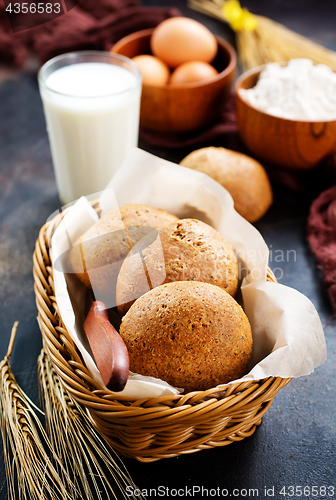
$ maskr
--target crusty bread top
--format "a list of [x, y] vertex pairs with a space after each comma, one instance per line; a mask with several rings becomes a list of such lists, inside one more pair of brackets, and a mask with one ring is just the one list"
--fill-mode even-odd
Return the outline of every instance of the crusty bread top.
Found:
[[[161, 246], [153, 245], [143, 249], [142, 258], [134, 256], [126, 258], [120, 270], [117, 283], [117, 303], [120, 314], [125, 314], [134, 299], [139, 297], [149, 289], [164, 283], [176, 281], [200, 281], [214, 284], [222, 288], [232, 295], [236, 292], [238, 284], [238, 266], [236, 257], [232, 248], [223, 236], [210, 226], [196, 219], [183, 219], [162, 227], [159, 231]], [[164, 263], [165, 268], [165, 277], [161, 270]], [[163, 252], [164, 262], [160, 253]], [[146, 268], [144, 273], [144, 263]]]
[[135, 372], [160, 378], [177, 387], [183, 387], [186, 391], [203, 390], [245, 375], [252, 350], [252, 334], [249, 322], [243, 310], [235, 300], [221, 288], [207, 283], [190, 281], [168, 283], [155, 288], [138, 299], [123, 318], [120, 329], [120, 334], [128, 347], [130, 358], [130, 369]]
[[116, 279], [122, 262], [139, 239], [143, 236], [143, 232], [140, 228], [145, 226], [157, 229], [162, 226], [178, 220], [178, 218], [164, 210], [138, 204], [128, 204], [106, 214], [93, 225], [82, 235], [76, 241], [70, 255], [70, 260], [74, 271], [87, 287], [91, 287], [91, 280], [87, 272], [94, 270], [92, 274], [97, 286], [103, 288], [108, 294], [108, 287], [115, 291]]
[[228, 190], [234, 201], [234, 206], [237, 212], [250, 222], [254, 222], [263, 216], [272, 203], [273, 199], [272, 190], [270, 182], [266, 172], [262, 165], [254, 159], [241, 153], [220, 147], [207, 147], [194, 151], [185, 157], [180, 163], [181, 165], [207, 174]]

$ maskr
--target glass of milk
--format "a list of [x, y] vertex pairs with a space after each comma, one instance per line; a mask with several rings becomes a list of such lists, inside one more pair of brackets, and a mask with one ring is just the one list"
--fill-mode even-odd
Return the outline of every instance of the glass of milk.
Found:
[[105, 188], [128, 153], [138, 142], [139, 120], [141, 89], [141, 74], [137, 66], [128, 58], [107, 52], [93, 51], [83, 51], [60, 55], [50, 60], [40, 69], [38, 77], [40, 92], [42, 98], [57, 186], [61, 203], [66, 204], [80, 197], [101, 191]]

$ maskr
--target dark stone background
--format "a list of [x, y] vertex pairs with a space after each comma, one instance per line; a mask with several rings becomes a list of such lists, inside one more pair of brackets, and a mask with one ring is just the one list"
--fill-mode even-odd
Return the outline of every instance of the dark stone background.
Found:
[[[281, 267], [283, 272], [280, 282], [295, 288], [309, 297], [315, 305], [321, 317], [327, 341], [328, 360], [311, 375], [294, 380], [278, 394], [260, 426], [252, 437], [228, 446], [149, 464], [142, 464], [132, 460], [124, 460], [136, 484], [141, 488], [154, 488], [160, 486], [182, 488], [197, 485], [206, 488], [227, 488], [231, 493], [234, 488], [258, 488], [260, 497], [265, 497], [264, 489], [274, 487], [275, 498], [288, 498], [279, 493], [282, 487], [297, 486], [335, 486], [335, 493], [328, 489], [325, 497], [336, 498], [335, 450], [336, 446], [335, 400], [336, 388], [335, 376], [336, 336], [335, 320], [321, 285], [320, 275], [306, 241], [306, 219], [311, 201], [317, 194], [316, 189], [295, 193], [274, 183], [274, 204], [265, 217], [256, 224], [275, 256], [277, 250], [296, 250], [296, 260], [291, 252], [288, 262], [270, 262], [271, 267]], [[60, 207], [55, 184], [41, 101], [39, 95], [35, 72], [15, 73], [0, 80], [0, 215], [1, 229], [0, 252], [0, 360], [5, 355], [12, 325], [18, 319], [20, 323], [12, 357], [12, 368], [19, 383], [31, 398], [38, 403], [37, 371], [36, 360], [41, 348], [41, 337], [37, 323], [32, 272], [32, 255], [39, 230], [51, 213]], [[335, 1], [297, 0], [277, 0], [261, 1], [244, 0], [243, 4], [253, 12], [267, 16], [336, 50], [336, 5]], [[145, 0], [146, 5], [176, 5], [184, 14], [197, 19], [209, 26], [211, 30], [234, 43], [234, 38], [229, 28], [223, 23], [191, 11], [182, 0], [166, 1]], [[182, 150], [164, 151], [152, 149], [140, 142], [141, 147], [173, 161], [180, 161], [187, 152]], [[2, 450], [0, 456], [0, 500], [7, 499]], [[324, 498], [323, 494], [306, 496], [301, 498]]]

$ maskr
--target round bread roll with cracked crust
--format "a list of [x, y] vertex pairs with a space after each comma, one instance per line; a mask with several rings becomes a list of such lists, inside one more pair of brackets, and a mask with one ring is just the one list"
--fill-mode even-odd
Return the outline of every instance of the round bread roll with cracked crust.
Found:
[[182, 388], [187, 392], [198, 390], [205, 390], [241, 377], [246, 373], [251, 355], [253, 342], [250, 323], [242, 308], [229, 294], [219, 287], [206, 283], [189, 281], [164, 284], [150, 291], [138, 299], [123, 318], [120, 328], [120, 334], [127, 346], [130, 360], [130, 368], [133, 372], [161, 379], [176, 387]]
[[238, 152], [229, 150], [221, 147], [206, 147], [192, 152], [181, 161], [180, 165], [205, 173], [211, 177], [228, 190], [232, 197], [234, 202], [234, 208], [240, 215], [250, 222], [254, 222], [261, 218], [269, 208], [273, 200], [272, 188], [269, 179], [265, 170], [259, 162], [248, 156]]
[[179, 219], [175, 216], [164, 210], [138, 204], [128, 204], [106, 214], [77, 239], [70, 253], [70, 260], [73, 270], [82, 282], [89, 288], [93, 288], [100, 296], [101, 301], [108, 300], [110, 293], [115, 306], [115, 292], [117, 277], [122, 263], [133, 247], [144, 235], [145, 227], [157, 229]]
[[120, 214], [122, 218], [123, 222], [126, 226], [146, 226], [154, 228], [159, 228], [165, 225], [178, 220], [178, 217], [166, 211], [166, 210], [148, 206], [139, 204], [127, 204], [120, 207]]
[[[142, 250], [142, 258], [133, 255], [125, 259], [118, 275], [116, 295], [118, 310], [121, 315], [125, 314], [135, 299], [139, 297], [151, 289], [164, 283], [176, 281], [198, 281], [210, 283], [221, 287], [231, 295], [235, 295], [238, 284], [238, 265], [236, 256], [231, 246], [223, 236], [209, 225], [195, 219], [181, 219], [159, 229], [161, 248], [153, 245]], [[163, 260], [159, 253], [159, 249], [163, 254]], [[164, 264], [166, 270], [161, 270]]]

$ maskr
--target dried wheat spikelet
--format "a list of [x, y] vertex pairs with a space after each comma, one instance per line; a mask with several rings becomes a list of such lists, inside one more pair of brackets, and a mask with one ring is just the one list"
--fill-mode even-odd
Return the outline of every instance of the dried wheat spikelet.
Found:
[[18, 322], [16, 322], [13, 327], [7, 353], [0, 365], [0, 423], [4, 452], [4, 457], [7, 480], [8, 497], [12, 499], [18, 498], [23, 500], [30, 499], [71, 500], [76, 491], [67, 473], [63, 470], [63, 482], [60, 482], [59, 474], [55, 467], [56, 462], [58, 470], [62, 469], [62, 465], [50, 447], [47, 436], [34, 410], [40, 411], [20, 388], [10, 368], [10, 359], [17, 330]]
[[322, 63], [336, 70], [336, 53], [294, 32], [280, 24], [263, 16], [254, 15], [241, 8], [238, 0], [188, 0], [188, 7], [228, 23], [236, 33], [237, 50], [240, 62], [244, 70], [271, 62], [284, 62], [296, 58], [310, 58], [315, 64]]
[[[122, 462], [112, 449], [107, 447], [92, 425], [87, 415], [80, 406], [69, 394], [61, 383], [59, 378], [53, 367], [49, 357], [43, 348], [38, 359], [38, 366], [41, 395], [44, 401], [46, 428], [47, 433], [53, 448], [73, 480], [77, 490], [82, 492], [82, 496], [77, 497], [92, 500], [100, 500], [104, 497], [118, 499], [120, 494], [125, 498], [145, 499], [135, 485]], [[130, 494], [137, 490], [136, 496]], [[126, 486], [132, 487], [127, 491]], [[109, 477], [114, 481], [112, 485]], [[114, 491], [118, 489], [118, 495]]]

